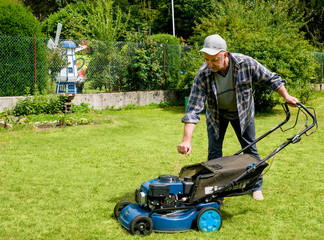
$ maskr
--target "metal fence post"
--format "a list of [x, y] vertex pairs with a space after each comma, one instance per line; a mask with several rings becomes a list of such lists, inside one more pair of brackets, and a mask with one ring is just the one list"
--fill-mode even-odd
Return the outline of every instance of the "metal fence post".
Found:
[[320, 77], [320, 90], [322, 90], [323, 78], [323, 69], [324, 61], [323, 60], [324, 54], [322, 51], [320, 54], [321, 58], [320, 56], [320, 64], [321, 68], [320, 72], [321, 70]]
[[165, 72], [166, 58], [166, 45], [164, 42], [163, 60], [163, 70], [164, 84], [166, 87], [166, 77]]
[[35, 79], [35, 83], [34, 88], [35, 86], [35, 93], [37, 89], [37, 80], [36, 65], [36, 37], [34, 33], [34, 69]]

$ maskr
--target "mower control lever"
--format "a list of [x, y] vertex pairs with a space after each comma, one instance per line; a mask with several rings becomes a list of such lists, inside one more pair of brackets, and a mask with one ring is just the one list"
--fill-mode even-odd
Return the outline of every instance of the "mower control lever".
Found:
[[293, 136], [295, 137], [287, 138], [288, 141], [292, 141], [290, 142], [294, 144], [297, 143], [301, 140], [301, 139], [300, 135], [298, 133], [297, 135]]

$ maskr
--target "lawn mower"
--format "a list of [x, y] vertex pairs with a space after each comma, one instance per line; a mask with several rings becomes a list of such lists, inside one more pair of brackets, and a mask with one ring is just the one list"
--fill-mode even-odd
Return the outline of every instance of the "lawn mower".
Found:
[[[290, 118], [290, 113], [287, 102], [282, 105], [286, 115], [286, 119], [281, 123], [232, 156], [227, 156], [191, 165], [185, 166], [180, 170], [179, 176], [171, 175], [160, 175], [157, 179], [152, 179], [143, 183], [140, 188], [135, 190], [135, 204], [127, 200], [122, 200], [115, 205], [114, 214], [120, 224], [132, 234], [141, 235], [149, 235], [152, 231], [169, 233], [190, 231], [189, 230], [195, 228], [203, 232], [214, 232], [220, 229], [222, 225], [222, 216], [220, 210], [222, 203], [221, 199], [225, 197], [244, 195], [252, 192], [252, 189], [265, 168], [269, 165], [267, 161], [276, 154], [288, 145], [300, 142], [302, 134], [308, 136], [317, 130], [317, 122], [314, 109], [306, 107], [300, 103], [296, 104], [298, 110], [295, 123], [293, 127], [283, 130], [282, 127]], [[289, 130], [295, 127], [298, 121], [298, 117], [300, 112], [304, 113], [306, 121], [305, 126], [302, 131], [287, 140], [266, 157], [262, 160], [250, 154], [242, 154], [245, 150], [261, 140], [279, 128], [283, 131]], [[313, 122], [308, 125], [309, 116]], [[313, 132], [308, 131], [316, 126]]]

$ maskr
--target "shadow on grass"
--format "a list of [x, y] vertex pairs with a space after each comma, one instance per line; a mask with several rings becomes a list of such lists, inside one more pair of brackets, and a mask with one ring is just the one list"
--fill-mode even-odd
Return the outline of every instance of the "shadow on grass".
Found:
[[[128, 200], [132, 202], [134, 202], [135, 196], [134, 192], [130, 192], [126, 193], [122, 194], [124, 195], [113, 197], [107, 200], [108, 202], [113, 204], [114, 207], [115, 207], [117, 203], [123, 200]], [[114, 219], [115, 219], [114, 210], [115, 209], [113, 208], [109, 210], [111, 211], [110, 212], [109, 217], [110, 217]]]
[[[225, 210], [220, 209], [220, 211], [222, 215], [223, 221], [233, 218], [234, 215], [229, 213], [230, 212], [226, 212]], [[240, 213], [235, 214], [235, 216], [240, 215], [244, 215], [250, 210], [246, 209], [244, 209], [239, 212]]]
[[114, 197], [109, 199], [108, 200], [109, 203], [113, 203], [117, 204], [119, 201], [124, 200], [129, 200], [133, 202], [134, 202], [135, 196], [136, 195], [132, 192], [127, 192], [129, 193], [124, 193], [123, 195]]

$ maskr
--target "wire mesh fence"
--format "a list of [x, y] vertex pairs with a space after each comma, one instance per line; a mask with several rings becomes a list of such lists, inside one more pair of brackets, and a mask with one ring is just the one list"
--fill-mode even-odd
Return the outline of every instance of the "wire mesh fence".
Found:
[[12, 37], [0, 36], [1, 45], [0, 58], [0, 96], [15, 96], [20, 95], [28, 88], [32, 89], [35, 84], [37, 74], [39, 88], [43, 88], [46, 80], [48, 70], [46, 65], [43, 64], [35, 66], [35, 58], [40, 62], [46, 63], [46, 52], [43, 50], [46, 45], [38, 40], [36, 45], [33, 38], [25, 37]]
[[[34, 94], [36, 90], [41, 93], [64, 93], [68, 92], [79, 93], [118, 91], [158, 90], [171, 89], [182, 89], [190, 86], [198, 68], [203, 62], [198, 46], [187, 46], [160, 44], [149, 40], [143, 43], [115, 42], [72, 40], [60, 40], [57, 46], [50, 46], [48, 38], [0, 36], [1, 43], [0, 48], [0, 96], [19, 96], [29, 94]], [[319, 65], [313, 83], [323, 83], [323, 53], [313, 53]]]
[[314, 52], [315, 59], [317, 60], [317, 66], [315, 70], [316, 72], [315, 76], [313, 80], [314, 83], [319, 84], [320, 84], [320, 88], [322, 91], [323, 78], [324, 60], [324, 53], [322, 52]]
[[54, 93], [71, 92], [75, 93], [90, 92], [119, 91], [156, 90], [182, 88], [181, 83], [183, 78], [181, 69], [182, 61], [187, 53], [192, 51], [189, 46], [159, 44], [151, 41], [144, 43], [114, 42], [92, 41], [72, 40], [74, 41], [63, 40], [56, 46], [50, 46], [48, 38], [42, 38], [0, 36], [1, 45], [0, 62], [0, 96], [16, 96], [28, 94], [34, 94], [36, 90], [41, 93]]

